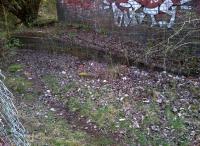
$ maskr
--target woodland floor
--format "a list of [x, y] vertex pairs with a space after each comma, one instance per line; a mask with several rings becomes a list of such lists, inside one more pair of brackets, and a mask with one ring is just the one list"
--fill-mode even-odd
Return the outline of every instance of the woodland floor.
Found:
[[84, 60], [65, 54], [56, 54], [43, 51], [19, 50], [8, 65], [4, 68], [3, 73], [7, 76], [6, 83], [9, 88], [14, 92], [16, 105], [19, 112], [20, 119], [24, 125], [28, 132], [28, 136], [32, 145], [47, 146], [119, 146], [132, 146], [136, 145], [145, 146], [150, 145], [154, 146], [161, 145], [165, 146], [170, 145], [196, 145], [200, 144], [200, 77], [187, 77], [170, 74], [166, 72], [146, 71], [137, 68], [133, 66], [128, 67], [124, 65], [103, 63], [90, 60]]

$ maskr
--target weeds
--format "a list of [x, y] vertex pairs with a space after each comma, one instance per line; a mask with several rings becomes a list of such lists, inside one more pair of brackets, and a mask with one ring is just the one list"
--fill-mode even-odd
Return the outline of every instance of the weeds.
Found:
[[70, 110], [74, 112], [77, 111], [79, 111], [81, 107], [81, 105], [80, 101], [76, 98], [70, 98], [66, 106], [69, 107]]
[[6, 82], [7, 86], [15, 91], [20, 94], [22, 94], [28, 92], [28, 90], [32, 87], [32, 83], [31, 82], [26, 80], [25, 78], [21, 77], [9, 77], [11, 78], [7, 78]]
[[9, 88], [13, 90], [16, 95], [17, 93], [19, 97], [25, 101], [32, 101], [36, 98], [37, 94], [32, 88], [33, 86], [32, 82], [29, 81], [22, 77], [9, 77], [6, 79], [6, 83]]
[[29, 130], [34, 132], [32, 133], [30, 133], [32, 138], [34, 141], [33, 145], [37, 143], [37, 141], [35, 140], [39, 139], [38, 143], [43, 145], [62, 146], [85, 146], [85, 145], [90, 143], [90, 137], [85, 133], [81, 131], [77, 130], [76, 131], [72, 130], [65, 120], [56, 116], [54, 113], [50, 112], [49, 111], [45, 117], [40, 117], [42, 118], [35, 121], [34, 120], [35, 126], [30, 128], [35, 128], [39, 130], [37, 131]]
[[[157, 101], [161, 93], [154, 90], [157, 88], [151, 90], [152, 100], [148, 103], [143, 103], [139, 101], [134, 104], [138, 105], [135, 107], [137, 111], [140, 111], [143, 115], [142, 121], [140, 121], [138, 128], [134, 127], [132, 122], [129, 117], [125, 116], [124, 113], [119, 109], [123, 108], [119, 105], [113, 105], [110, 103], [104, 106], [97, 106], [95, 102], [91, 98], [89, 92], [87, 88], [83, 88], [81, 89], [84, 94], [85, 100], [82, 100], [78, 97], [72, 97], [68, 100], [67, 105], [71, 111], [75, 111], [80, 113], [80, 114], [85, 116], [96, 122], [98, 126], [104, 129], [109, 129], [113, 131], [118, 130], [125, 131], [126, 139], [126, 143], [133, 145], [137, 144], [146, 145], [158, 145], [160, 144], [164, 146], [177, 145], [188, 145], [188, 129], [183, 117], [178, 116], [175, 112], [174, 113], [172, 108], [175, 101], [179, 99], [176, 93], [176, 87], [174, 82], [171, 82], [169, 88], [164, 94], [169, 98], [169, 102], [163, 102], [162, 105]], [[98, 91], [92, 91], [92, 95], [100, 95], [100, 99], [102, 98], [102, 94], [96, 93]], [[169, 137], [176, 137], [176, 139], [169, 139], [165, 136], [169, 134]]]
[[42, 77], [42, 79], [47, 86], [52, 92], [52, 93], [60, 98], [63, 98], [63, 95], [71, 90], [74, 90], [76, 88], [76, 84], [73, 82], [69, 82], [68, 84], [61, 86], [61, 84], [59, 80], [56, 76], [50, 75], [44, 75], [46, 76]]
[[20, 75], [23, 70], [23, 65], [19, 64], [13, 64], [9, 66], [7, 70], [11, 73], [11, 76], [7, 77], [5, 81], [6, 85], [12, 90], [14, 91], [15, 95], [21, 97], [19, 98], [25, 101], [31, 101], [35, 100], [35, 99], [38, 94], [37, 92], [33, 90], [33, 83], [27, 79], [21, 76]]
[[68, 35], [71, 39], [77, 36], [77, 33], [75, 32], [69, 32]]
[[14, 73], [21, 71], [22, 71], [23, 67], [21, 64], [13, 64], [9, 66], [8, 69], [9, 72]]
[[51, 75], [47, 75], [42, 78], [43, 80], [46, 84], [51, 91], [52, 89], [53, 94], [59, 94], [60, 96], [61, 93], [60, 84], [58, 80], [55, 76]]
[[10, 47], [10, 49], [14, 49], [18, 48], [22, 46], [22, 44], [19, 39], [14, 38], [10, 38], [10, 40], [9, 38], [5, 45], [5, 47], [9, 49]]
[[[107, 98], [109, 90], [107, 86], [103, 87], [99, 90], [97, 90], [83, 86], [74, 84], [69, 84], [64, 87], [66, 88], [60, 88], [59, 81], [55, 76], [49, 76], [45, 78], [45, 83], [55, 92], [63, 94], [63, 89], [65, 92], [69, 92], [76, 87], [79, 88], [80, 97], [76, 96], [67, 98], [66, 107], [73, 112], [77, 112], [95, 122], [99, 127], [104, 129], [106, 133], [108, 129], [114, 132], [120, 130], [124, 132], [125, 138], [125, 143], [129, 143], [131, 145], [160, 145], [164, 146], [177, 145], [188, 145], [189, 141], [189, 136], [188, 125], [186, 124], [184, 116], [180, 116], [178, 112], [174, 111], [174, 106], [176, 102], [180, 100], [180, 95], [177, 94], [177, 82], [173, 81], [169, 81], [166, 85], [164, 89], [157, 87], [151, 88], [147, 88], [148, 95], [151, 96], [149, 102], [145, 103], [141, 101], [135, 101], [131, 108], [135, 111], [142, 113], [142, 117], [140, 118], [138, 127], [135, 127], [131, 116], [138, 116], [136, 115], [126, 115], [122, 109], [123, 103], [114, 103], [110, 102], [111, 98]], [[189, 89], [197, 96], [198, 94], [198, 88], [191, 85]], [[100, 144], [107, 145], [113, 144], [111, 140], [105, 139], [106, 140]], [[102, 98], [107, 101], [105, 105], [101, 104], [102, 105], [97, 104]], [[190, 108], [196, 112], [198, 108], [198, 105], [193, 104]], [[65, 142], [62, 139], [60, 143]], [[163, 97], [162, 101], [158, 100]], [[95, 97], [95, 100], [92, 98]], [[125, 102], [129, 102], [128, 100]]]
[[9, 58], [14, 56], [15, 54], [16, 56], [16, 49], [22, 46], [22, 43], [18, 40], [20, 39], [11, 38], [7, 38], [7, 39], [3, 41], [3, 45], [1, 46], [0, 47], [0, 57], [1, 57], [5, 60], [9, 60]]

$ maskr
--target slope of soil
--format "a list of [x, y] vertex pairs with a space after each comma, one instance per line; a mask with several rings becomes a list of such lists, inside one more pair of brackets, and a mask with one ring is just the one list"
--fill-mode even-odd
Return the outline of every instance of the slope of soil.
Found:
[[22, 48], [38, 49], [54, 51], [61, 52], [61, 51], [70, 53], [77, 56], [85, 58], [96, 59], [103, 61], [109, 62], [111, 61], [128, 65], [134, 65], [138, 67], [148, 68], [155, 70], [163, 70], [180, 75], [194, 75], [198, 76], [200, 73], [199, 68], [200, 70], [199, 41], [200, 37], [199, 32], [199, 28], [193, 26], [191, 30], [189, 25], [184, 25], [181, 30], [168, 30], [157, 28], [143, 28], [142, 26], [134, 29], [135, 30], [121, 29], [114, 31], [100, 29], [98, 33], [92, 30], [89, 26], [82, 24], [76, 24], [78, 25], [59, 26], [53, 27], [49, 30], [35, 30], [31, 32], [22, 32], [14, 35], [15, 37], [20, 39], [23, 44]]

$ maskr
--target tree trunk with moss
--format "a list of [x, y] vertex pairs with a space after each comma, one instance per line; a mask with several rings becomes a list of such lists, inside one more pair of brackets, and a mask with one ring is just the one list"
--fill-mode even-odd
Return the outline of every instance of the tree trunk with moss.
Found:
[[42, 0], [0, 0], [0, 5], [2, 5], [6, 8], [8, 12], [10, 12], [19, 18], [24, 25], [29, 26], [37, 19], [39, 8], [41, 1]]

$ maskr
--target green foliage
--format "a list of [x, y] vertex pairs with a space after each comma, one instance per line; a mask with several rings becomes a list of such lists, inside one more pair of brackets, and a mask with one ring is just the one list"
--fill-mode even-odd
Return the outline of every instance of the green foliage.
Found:
[[[77, 34], [76, 32], [69, 32], [68, 35], [70, 38], [73, 38], [78, 35]], [[81, 77], [81, 74], [84, 74], [82, 76], [87, 76], [87, 73], [83, 72], [83, 73], [80, 73], [80, 75]]]
[[[2, 42], [3, 38], [6, 38], [7, 32], [2, 30], [1, 29], [0, 27], [0, 37]], [[1, 45], [1, 47], [2, 47], [2, 46]]]
[[21, 76], [20, 76], [23, 70], [23, 65], [19, 64], [11, 64], [7, 69], [7, 71], [11, 73], [10, 76], [7, 77], [5, 81], [5, 85], [6, 84], [8, 88], [12, 90], [15, 96], [20, 98], [17, 98], [27, 102], [31, 102], [32, 101], [37, 97], [38, 93], [38, 92], [33, 90], [33, 83], [27, 79]]
[[79, 111], [81, 109], [81, 105], [80, 101], [76, 98], [70, 98], [69, 101], [68, 101], [66, 106], [69, 107], [70, 110], [73, 111]]
[[[72, 111], [78, 112], [82, 115], [89, 118], [93, 121], [97, 123], [98, 126], [104, 129], [109, 129], [113, 131], [121, 129], [127, 132], [126, 142], [132, 144], [132, 145], [136, 144], [147, 145], [157, 145], [161, 144], [164, 146], [176, 145], [181, 143], [188, 143], [187, 138], [184, 136], [187, 135], [187, 131], [186, 126], [183, 119], [174, 113], [171, 108], [173, 101], [177, 99], [177, 95], [174, 92], [176, 87], [172, 85], [172, 89], [167, 92], [172, 97], [170, 103], [166, 103], [161, 107], [157, 102], [157, 92], [151, 91], [153, 98], [151, 102], [147, 104], [142, 103], [138, 102], [135, 108], [143, 113], [144, 116], [139, 128], [134, 128], [130, 119], [126, 118], [124, 114], [120, 109], [119, 104], [117, 107], [111, 104], [104, 106], [97, 106], [95, 101], [91, 100], [89, 92], [87, 88], [81, 88], [81, 92], [84, 93], [85, 100], [81, 102], [81, 99], [77, 97], [71, 97], [68, 101], [66, 106]], [[162, 131], [165, 127], [169, 127], [171, 132], [170, 133], [175, 137], [179, 137], [180, 139], [173, 140], [167, 139], [163, 136], [163, 131]], [[159, 126], [158, 131], [152, 130], [152, 126]], [[91, 93], [94, 95], [99, 95], [96, 93]], [[183, 142], [181, 138], [186, 140]]]
[[103, 35], [108, 35], [110, 32], [111, 31], [105, 28], [100, 28], [96, 31], [99, 31], [97, 32]]
[[56, 77], [52, 75], [47, 75], [42, 78], [45, 83], [46, 83], [50, 90], [53, 90], [51, 91], [55, 94], [59, 94], [60, 96], [61, 88], [60, 90], [60, 85], [58, 80], [57, 77]]
[[30, 94], [32, 93], [27, 93], [23, 96], [22, 96], [24, 100], [25, 101], [29, 102], [33, 102], [36, 98], [38, 95], [35, 93]]
[[6, 48], [10, 49], [14, 49], [18, 48], [22, 46], [22, 44], [19, 39], [13, 38], [9, 38], [11, 39], [8, 39], [5, 45]]
[[[34, 133], [32, 133], [33, 138], [34, 136], [37, 140], [39, 136], [39, 138], [40, 140], [38, 145], [43, 145], [62, 146], [84, 146], [92, 141], [94, 141], [84, 132], [79, 130], [75, 130], [71, 129], [69, 123], [68, 125], [67, 121], [62, 118], [58, 117], [52, 112], [48, 112], [46, 116], [47, 117], [41, 117], [43, 118], [37, 121], [36, 122], [36, 126], [41, 125], [43, 125], [37, 129], [37, 135], [33, 129], [32, 131], [33, 127], [29, 127], [32, 129], [30, 131]], [[35, 145], [35, 143], [32, 144]]]
[[18, 20], [17, 19], [17, 18], [6, 10], [5, 7], [4, 7], [0, 5], [0, 23], [0, 58], [1, 56], [4, 60], [2, 61], [8, 61], [4, 59], [7, 58], [9, 58], [16, 54], [16, 50], [14, 50], [22, 45], [19, 40], [15, 38], [11, 38], [10, 35], [10, 31], [15, 29], [16, 31], [16, 24]]
[[160, 120], [159, 113], [160, 108], [158, 106], [155, 102], [152, 102], [151, 104], [144, 107], [145, 109], [146, 107], [146, 114], [145, 114], [143, 122], [144, 126], [147, 125], [155, 124], [159, 124]]
[[13, 90], [13, 91], [16, 97], [17, 96], [19, 95], [20, 99], [24, 100], [25, 101], [32, 101], [37, 97], [37, 93], [34, 91], [32, 91], [33, 84], [31, 83], [33, 82], [31, 82], [26, 79], [22, 77], [13, 77], [15, 76], [6, 78], [6, 83], [5, 81], [6, 85], [10, 88], [9, 89]]
[[[147, 85], [147, 89], [145, 88], [146, 91], [150, 97], [150, 101], [146, 103], [141, 100], [133, 102], [131, 107], [128, 107], [133, 111], [138, 111], [140, 116], [142, 113], [142, 118], [138, 121], [138, 127], [133, 126], [136, 124], [130, 119], [129, 115], [125, 115], [125, 112], [122, 110], [124, 102], [129, 102], [128, 96], [126, 101], [124, 100], [120, 102], [113, 102], [113, 99], [106, 98], [109, 96], [108, 91], [109, 86], [104, 86], [98, 90], [82, 85], [73, 85], [76, 83], [67, 85], [65, 92], [67, 92], [77, 87], [81, 93], [81, 97], [77, 96], [71, 97], [67, 99], [66, 106], [70, 110], [86, 117], [97, 124], [97, 126], [103, 129], [106, 134], [108, 128], [111, 132], [119, 131], [123, 131], [126, 136], [124, 142], [133, 145], [151, 145], [155, 146], [160, 145], [164, 146], [177, 145], [188, 145], [190, 136], [189, 135], [188, 127], [185, 121], [184, 117], [180, 116], [179, 112], [173, 112], [173, 107], [176, 106], [176, 102], [180, 100], [180, 97], [177, 93], [177, 81], [169, 81], [166, 85], [165, 89], [158, 87], [152, 88]], [[100, 145], [111, 145], [115, 143], [109, 140], [110, 139], [100, 140], [102, 141], [97, 140], [95, 144]], [[198, 87], [187, 85], [192, 88], [186, 88], [192, 91], [197, 98], [198, 92]], [[198, 105], [191, 105], [190, 109], [198, 113]], [[107, 101], [107, 104], [96, 104], [100, 101]], [[119, 71], [117, 67], [113, 72], [115, 73]], [[164, 99], [161, 101], [157, 99], [163, 98]], [[166, 130], [169, 137], [166, 136]], [[91, 98], [95, 96], [95, 100]], [[59, 91], [61, 93], [63, 89]]]
[[100, 127], [112, 127], [112, 125], [115, 121], [118, 115], [119, 111], [120, 110], [117, 110], [114, 106], [110, 105], [106, 106], [105, 106], [97, 108], [97, 110], [93, 112], [92, 112], [90, 116], [93, 117], [91, 118], [95, 120]]
[[189, 86], [189, 90], [190, 90], [192, 94], [193, 92], [193, 96], [198, 99], [200, 99], [200, 88], [192, 86]]
[[3, 46], [0, 46], [0, 57], [3, 57], [4, 60], [8, 60], [15, 55], [16, 55], [16, 49], [22, 46], [22, 43], [18, 40], [20, 39], [13, 38], [9, 38], [3, 41]]
[[9, 66], [8, 69], [9, 72], [14, 73], [21, 71], [23, 68], [24, 67], [20, 64], [13, 64]]
[[117, 146], [116, 141], [115, 143], [112, 139], [104, 137], [99, 137], [93, 140], [95, 141], [90, 145], [93, 146], [110, 146], [114, 145]]
[[18, 21], [17, 17], [5, 10], [4, 14], [3, 11], [1, 15], [0, 13], [0, 36], [1, 36], [5, 37], [9, 35], [10, 34], [6, 34], [11, 32], [10, 31], [16, 30], [16, 24]]
[[82, 146], [79, 142], [75, 141], [71, 141], [67, 140], [58, 139], [56, 140], [55, 140], [51, 143], [55, 146]]
[[53, 75], [46, 75], [42, 77], [42, 79], [44, 82], [52, 92], [53, 94], [58, 96], [59, 98], [63, 98], [62, 95], [67, 92], [74, 89], [76, 86], [74, 82], [71, 82], [63, 86], [61, 86], [59, 81], [58, 77], [57, 77]]
[[62, 89], [63, 89], [63, 92], [67, 92], [75, 88], [76, 88], [76, 84], [73, 82], [69, 82], [69, 83], [65, 85]]
[[165, 111], [166, 119], [168, 120], [169, 126], [179, 132], [182, 132], [180, 131], [185, 129], [185, 125], [182, 119], [174, 114], [169, 106], [166, 106]]
[[144, 131], [141, 131], [137, 130], [139, 131], [136, 130], [135, 132], [137, 136], [137, 140], [139, 144], [143, 145], [147, 145], [151, 142], [148, 142], [146, 133], [142, 132]]
[[26, 93], [32, 86], [32, 83], [24, 78], [22, 77], [9, 77], [11, 78], [7, 78], [6, 81], [7, 86], [13, 90], [20, 94]]

